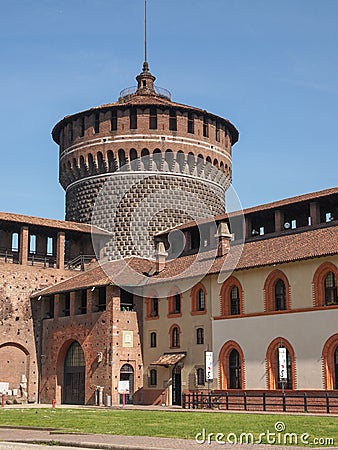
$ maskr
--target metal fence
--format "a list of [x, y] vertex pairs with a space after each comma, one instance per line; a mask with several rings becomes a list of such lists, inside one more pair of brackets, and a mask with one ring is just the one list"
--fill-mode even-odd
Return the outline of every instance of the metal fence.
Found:
[[331, 393], [325, 392], [316, 394], [304, 392], [299, 393], [295, 392], [261, 392], [257, 393], [253, 392], [229, 392], [219, 393], [202, 393], [198, 392], [188, 393], [183, 393], [182, 398], [182, 407], [186, 409], [212, 409], [214, 408], [228, 410], [259, 411], [269, 411], [274, 412], [278, 411], [287, 412], [308, 412], [325, 413], [329, 414], [338, 412], [338, 394], [333, 392]]

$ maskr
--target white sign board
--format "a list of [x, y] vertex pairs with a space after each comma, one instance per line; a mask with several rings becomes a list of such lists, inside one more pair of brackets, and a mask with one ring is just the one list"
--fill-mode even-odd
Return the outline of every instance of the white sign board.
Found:
[[209, 351], [206, 351], [205, 354], [205, 379], [208, 383], [209, 382], [213, 380], [213, 352]]
[[130, 393], [129, 380], [125, 380], [123, 381], [119, 381], [118, 384], [118, 393], [121, 394], [128, 394]]
[[9, 388], [9, 383], [7, 382], [0, 382], [0, 394], [6, 394], [8, 392]]
[[286, 382], [287, 380], [287, 359], [286, 348], [278, 348], [278, 352], [279, 370], [279, 380], [282, 382]]

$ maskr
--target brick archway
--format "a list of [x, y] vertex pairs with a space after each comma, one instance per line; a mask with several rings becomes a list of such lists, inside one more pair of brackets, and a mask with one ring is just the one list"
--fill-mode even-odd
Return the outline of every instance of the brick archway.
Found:
[[232, 340], [228, 340], [222, 347], [219, 354], [219, 361], [218, 359], [219, 367], [219, 386], [221, 390], [225, 390], [229, 389], [230, 372], [229, 369], [229, 357], [232, 350], [235, 350], [239, 353], [241, 365], [241, 389], [245, 389], [245, 363], [244, 354], [239, 344]]
[[292, 346], [289, 341], [282, 337], [276, 337], [270, 344], [267, 350], [266, 355], [266, 364], [267, 386], [268, 390], [274, 390], [278, 389], [276, 381], [278, 369], [277, 362], [277, 350], [281, 345], [287, 349], [289, 353], [291, 360], [292, 390], [296, 389], [296, 359], [294, 350]]
[[324, 389], [329, 390], [334, 390], [337, 382], [335, 378], [334, 355], [335, 351], [338, 346], [338, 333], [333, 335], [325, 342], [322, 353], [322, 361], [323, 375]]
[[288, 279], [284, 273], [280, 270], [275, 270], [269, 274], [265, 282], [264, 287], [264, 307], [265, 311], [275, 311], [275, 286], [278, 280], [280, 279], [284, 282], [285, 286], [286, 304], [286, 310], [290, 310], [290, 285]]
[[337, 266], [330, 262], [325, 262], [319, 266], [314, 275], [313, 280], [313, 291], [314, 299], [313, 303], [314, 307], [324, 306], [325, 302], [325, 278], [330, 271], [335, 275], [337, 282], [338, 280], [338, 270]]
[[223, 284], [221, 289], [220, 296], [221, 305], [220, 306], [221, 315], [226, 316], [231, 314], [231, 303], [230, 299], [231, 295], [231, 292], [234, 287], [237, 287], [238, 289], [240, 301], [240, 314], [243, 314], [243, 296], [244, 292], [241, 284], [237, 278], [231, 275]]

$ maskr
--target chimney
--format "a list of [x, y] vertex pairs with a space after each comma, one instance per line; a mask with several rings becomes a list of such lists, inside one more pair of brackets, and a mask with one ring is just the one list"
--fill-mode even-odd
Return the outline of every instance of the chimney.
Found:
[[224, 222], [220, 222], [218, 226], [217, 232], [215, 236], [218, 240], [218, 244], [217, 255], [219, 257], [225, 256], [229, 252], [230, 246], [230, 242], [232, 238], [232, 234], [229, 231], [228, 224]]
[[156, 272], [158, 273], [164, 270], [166, 265], [166, 258], [168, 255], [168, 254], [165, 249], [165, 246], [163, 242], [159, 242], [157, 246], [156, 253], [155, 252], [156, 262]]

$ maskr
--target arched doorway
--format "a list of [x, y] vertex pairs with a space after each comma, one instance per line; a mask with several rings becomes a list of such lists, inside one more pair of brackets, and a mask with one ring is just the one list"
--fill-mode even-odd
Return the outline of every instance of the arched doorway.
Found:
[[[133, 367], [129, 364], [125, 364], [121, 367], [120, 372], [120, 381], [129, 381], [129, 395], [126, 396], [126, 403], [131, 404], [133, 403], [134, 383], [134, 371]], [[122, 405], [123, 401], [122, 395], [120, 395], [120, 405], [121, 403]]]
[[172, 371], [172, 404], [175, 405], [181, 405], [182, 388], [181, 387], [181, 366], [175, 366]]
[[70, 346], [67, 352], [64, 363], [64, 390], [63, 403], [68, 404], [85, 404], [85, 360], [83, 351], [80, 344], [75, 340]]

